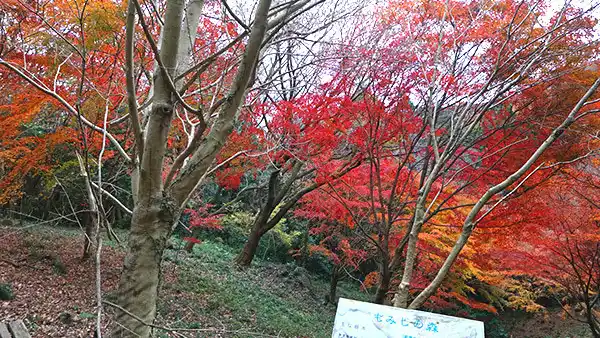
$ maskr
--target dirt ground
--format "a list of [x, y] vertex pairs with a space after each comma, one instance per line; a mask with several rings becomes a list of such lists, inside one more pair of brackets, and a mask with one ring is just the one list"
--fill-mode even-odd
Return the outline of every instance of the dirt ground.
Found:
[[[0, 229], [0, 286], [10, 285], [14, 298], [8, 301], [0, 301], [0, 321], [9, 321], [15, 319], [23, 319], [34, 337], [93, 337], [96, 321], [96, 294], [94, 261], [81, 261], [83, 242], [82, 235], [75, 230], [68, 231], [45, 228], [28, 231]], [[502, 335], [517, 338], [585, 338], [590, 336], [587, 326], [574, 320], [562, 317], [562, 312], [557, 309], [551, 309], [546, 314], [524, 315], [520, 313], [505, 313], [499, 317], [507, 333]], [[203, 320], [195, 309], [181, 307], [189, 303], [202, 308], [210, 307], [204, 294], [184, 293], [176, 288], [168, 288], [160, 292], [164, 312], [159, 314], [159, 321], [170, 324], [184, 321], [189, 317], [194, 317], [195, 323], [208, 331], [215, 326], [210, 319]], [[104, 300], [113, 300], [119, 277], [125, 252], [117, 246], [108, 243], [102, 247], [102, 289]], [[164, 272], [165, 284], [174, 285], [179, 282], [176, 271], [175, 264], [165, 261]], [[112, 309], [105, 305], [102, 320], [103, 333], [109, 331]], [[212, 337], [227, 336], [215, 333], [208, 335]], [[182, 313], [180, 318], [176, 318], [175, 313]], [[182, 305], [181, 298], [189, 300]]]
[[[35, 337], [93, 337], [96, 308], [95, 299], [95, 269], [93, 261], [81, 261], [83, 240], [81, 235], [62, 236], [48, 232], [30, 232], [7, 230], [0, 233], [0, 284], [7, 284], [11, 286], [14, 297], [11, 301], [0, 301], [0, 321], [23, 319]], [[116, 288], [124, 255], [122, 251], [103, 245], [101, 258], [102, 262], [102, 292], [111, 292]], [[108, 320], [103, 317], [103, 326], [109, 325]]]

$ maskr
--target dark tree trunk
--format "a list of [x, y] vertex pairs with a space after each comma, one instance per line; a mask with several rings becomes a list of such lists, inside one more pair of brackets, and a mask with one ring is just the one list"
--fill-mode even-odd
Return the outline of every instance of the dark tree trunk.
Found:
[[236, 256], [235, 262], [238, 266], [245, 267], [250, 265], [255, 255], [261, 238], [264, 233], [260, 230], [260, 226], [255, 224], [252, 229], [250, 234], [243, 249], [237, 257]]
[[391, 272], [386, 258], [380, 265], [380, 274], [379, 281], [374, 301], [377, 304], [383, 304], [385, 303], [390, 286], [391, 276]]
[[59, 198], [56, 187], [54, 187], [51, 192], [46, 201], [45, 206], [43, 209], [42, 219], [47, 220], [49, 216], [49, 212], [55, 200]]
[[114, 225], [116, 221], [116, 212], [119, 208], [118, 206], [114, 205], [113, 206], [111, 210], [110, 208], [110, 211], [108, 215], [107, 215], [109, 219], [110, 224], [112, 224]]
[[308, 223], [303, 234], [302, 242], [301, 257], [300, 265], [305, 268], [306, 268], [309, 256], [308, 242], [309, 238], [309, 226]]
[[261, 236], [267, 231], [262, 229], [271, 229], [267, 228], [267, 224], [276, 204], [275, 201], [275, 194], [279, 179], [280, 170], [276, 170], [270, 173], [268, 188], [268, 195], [265, 203], [261, 208], [259, 213], [256, 217], [252, 227], [252, 229], [242, 251], [240, 253], [235, 260], [236, 264], [241, 267], [246, 267], [250, 265], [254, 257], [260, 241]]
[[592, 302], [590, 301], [589, 297], [585, 296], [586, 305], [585, 303], [586, 309], [585, 307], [586, 315], [586, 320], [592, 332], [592, 336], [595, 338], [600, 338], [600, 326], [594, 314], [594, 310], [592, 306]]
[[339, 279], [339, 272], [337, 266], [335, 266], [332, 270], [330, 281], [330, 288], [328, 298], [328, 300], [330, 303], [335, 305], [337, 302], [336, 298], [337, 296], [337, 287]]
[[85, 225], [84, 244], [83, 249], [82, 260], [86, 260], [90, 258], [95, 253], [98, 243], [98, 235], [97, 231], [96, 222], [98, 221], [97, 217], [97, 213], [95, 211], [89, 210], [84, 218]]
[[115, 209], [114, 216], [113, 226], [114, 225], [118, 223], [122, 220], [123, 216], [122, 215], [122, 210], [120, 208], [116, 207]]

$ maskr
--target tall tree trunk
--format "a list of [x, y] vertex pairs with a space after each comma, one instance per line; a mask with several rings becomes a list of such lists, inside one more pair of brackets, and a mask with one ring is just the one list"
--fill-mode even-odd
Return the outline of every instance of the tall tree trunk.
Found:
[[436, 178], [441, 168], [443, 162], [440, 161], [435, 164], [420, 190], [415, 207], [415, 211], [408, 229], [408, 237], [407, 248], [404, 263], [404, 267], [401, 280], [396, 293], [392, 301], [394, 307], [406, 308], [408, 305], [410, 284], [412, 281], [412, 275], [414, 270], [417, 257], [417, 247], [418, 237], [425, 220], [425, 205], [427, 201], [427, 197]]
[[588, 297], [586, 297], [586, 309], [586, 320], [592, 332], [592, 336], [595, 338], [600, 338], [600, 326], [595, 318], [594, 311], [594, 310]]
[[339, 279], [339, 274], [338, 267], [334, 265], [333, 269], [332, 270], [330, 281], [330, 287], [328, 296], [328, 300], [330, 303], [335, 305], [337, 302], [336, 303], [337, 291], [337, 287]]
[[413, 223], [409, 231], [410, 231], [404, 268], [401, 281], [399, 285], [398, 290], [393, 300], [393, 306], [396, 307], [406, 308], [408, 305], [410, 284], [412, 281], [412, 276], [414, 269], [417, 256], [417, 243], [419, 234], [424, 221], [424, 208], [425, 198], [420, 198], [417, 204]]
[[149, 337], [152, 328], [146, 324], [152, 324], [155, 318], [160, 278], [160, 267], [163, 254], [174, 218], [173, 214], [165, 207], [163, 201], [159, 199], [146, 204], [141, 200], [134, 211], [129, 240], [129, 251], [126, 257], [119, 287], [119, 305], [128, 311], [134, 314], [144, 321], [144, 324], [123, 311], [118, 310], [115, 319], [117, 323], [111, 337]]
[[[120, 310], [116, 317], [118, 324], [110, 337], [149, 337], [156, 312], [162, 255], [173, 224], [177, 220], [189, 197], [197, 187], [211, 166], [218, 152], [224, 145], [233, 128], [236, 116], [255, 68], [267, 27], [267, 21], [271, 0], [260, 0], [256, 10], [254, 22], [244, 53], [233, 83], [208, 134], [173, 180], [166, 185], [163, 180], [164, 162], [176, 95], [171, 80], [177, 66], [177, 58], [185, 4], [185, 0], [167, 0], [159, 51], [151, 42], [153, 53], [160, 53], [161, 64], [154, 80], [151, 110], [146, 120], [145, 138], [141, 138], [141, 132], [136, 132], [136, 142], [143, 151], [137, 153], [140, 158], [135, 206], [132, 219], [129, 241], [129, 251], [126, 258], [119, 288], [119, 305], [140, 319], [142, 322]], [[144, 16], [138, 2], [131, 1], [128, 8], [127, 25], [127, 58], [131, 64], [135, 9], [141, 24]], [[130, 112], [138, 111], [133, 85], [133, 73], [128, 66], [127, 77]], [[137, 122], [137, 114], [130, 113], [133, 125]], [[150, 35], [147, 26], [143, 25], [145, 34]], [[200, 7], [201, 1], [192, 1]]]
[[380, 274], [379, 281], [374, 301], [377, 304], [382, 304], [386, 301], [386, 297], [390, 287], [391, 276], [391, 272], [387, 260], [384, 260], [380, 266]]
[[246, 267], [250, 265], [255, 255], [261, 238], [263, 234], [260, 224], [255, 224], [252, 229], [244, 246], [244, 247], [235, 260], [236, 264], [241, 267]]
[[307, 223], [302, 235], [302, 246], [301, 251], [300, 266], [306, 268], [307, 265], [310, 252], [309, 251], [309, 224]]
[[96, 225], [100, 221], [98, 205], [90, 183], [88, 173], [83, 159], [77, 151], [76, 155], [80, 166], [80, 174], [84, 180], [86, 188], [88, 208], [85, 219], [86, 224], [85, 228], [84, 241], [82, 260], [87, 260], [95, 253], [98, 243], [98, 231]]
[[[176, 66], [176, 60], [185, 0], [168, 0], [162, 30], [162, 47], [159, 54], [162, 61], [161, 70], [156, 74], [152, 106], [147, 121], [146, 140], [139, 139], [140, 134], [136, 133], [137, 141], [140, 145], [140, 157], [135, 206], [133, 212], [129, 240], [129, 248], [124, 264], [118, 291], [118, 302], [120, 306], [143, 321], [141, 322], [124, 311], [118, 310], [115, 319], [117, 323], [110, 337], [149, 337], [156, 314], [162, 255], [173, 225], [179, 215], [181, 203], [173, 199], [169, 193], [164, 190], [162, 175], [168, 135], [174, 107], [174, 97], [168, 82]], [[133, 30], [134, 10], [139, 4], [131, 0], [128, 9], [127, 31]], [[128, 72], [128, 95], [131, 101], [135, 101], [131, 89], [131, 72]], [[130, 49], [134, 35], [129, 32], [127, 41], [128, 47], [128, 60], [132, 57]], [[136, 102], [129, 104], [132, 112], [137, 112]]]
[[253, 259], [260, 241], [260, 239], [264, 233], [270, 229], [267, 225], [270, 217], [274, 210], [277, 203], [276, 200], [276, 192], [279, 180], [280, 170], [275, 170], [270, 174], [267, 199], [265, 203], [262, 207], [253, 224], [252, 229], [242, 251], [240, 253], [235, 259], [235, 263], [241, 267], [246, 267], [250, 265]]
[[82, 260], [86, 260], [90, 258], [95, 253], [98, 243], [98, 235], [97, 231], [96, 222], [98, 222], [97, 213], [96, 211], [90, 210], [86, 212], [85, 223], [84, 245], [83, 248]]

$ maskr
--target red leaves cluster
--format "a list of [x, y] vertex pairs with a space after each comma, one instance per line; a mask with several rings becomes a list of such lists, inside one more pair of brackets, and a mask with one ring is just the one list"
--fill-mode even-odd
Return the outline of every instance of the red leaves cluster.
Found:
[[216, 215], [210, 214], [209, 209], [213, 206], [209, 204], [205, 204], [195, 209], [187, 209], [183, 212], [188, 215], [190, 220], [189, 223], [191, 228], [221, 229], [220, 218], [221, 215]]

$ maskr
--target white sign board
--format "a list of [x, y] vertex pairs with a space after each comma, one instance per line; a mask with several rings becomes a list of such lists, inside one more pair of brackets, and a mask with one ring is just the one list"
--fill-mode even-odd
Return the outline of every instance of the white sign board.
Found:
[[410, 310], [340, 298], [337, 309], [333, 331], [332, 338], [435, 338], [439, 337], [450, 338], [484, 338], [484, 322], [420, 311]]

